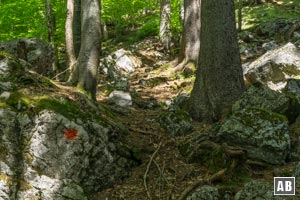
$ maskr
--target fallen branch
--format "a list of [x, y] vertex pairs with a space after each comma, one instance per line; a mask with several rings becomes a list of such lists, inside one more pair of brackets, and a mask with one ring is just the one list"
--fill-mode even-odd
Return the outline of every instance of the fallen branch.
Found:
[[147, 176], [150, 169], [151, 163], [152, 165], [153, 160], [158, 152], [161, 146], [162, 142], [160, 142], [157, 148], [150, 158], [149, 162], [146, 169], [145, 173], [143, 177], [144, 188], [145, 188], [147, 195], [150, 200], [152, 200], [152, 198], [147, 186]]
[[67, 68], [67, 69], [57, 74], [52, 78], [51, 79], [53, 80], [60, 76], [61, 75], [65, 73], [69, 70], [71, 69], [69, 68]]
[[207, 184], [222, 180], [224, 178], [226, 170], [228, 169], [222, 169], [208, 178], [206, 179], [200, 179], [196, 181], [191, 185], [183, 191], [183, 192], [178, 199], [179, 200], [185, 200], [189, 193], [199, 186], [205, 184]]

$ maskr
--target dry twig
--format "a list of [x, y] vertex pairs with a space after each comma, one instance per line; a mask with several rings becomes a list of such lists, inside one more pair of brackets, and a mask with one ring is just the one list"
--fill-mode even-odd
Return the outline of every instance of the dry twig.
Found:
[[196, 181], [191, 185], [185, 189], [178, 199], [179, 200], [185, 200], [188, 194], [196, 188], [201, 185], [204, 184], [212, 183], [223, 179], [227, 170], [228, 169], [222, 169], [208, 178], [204, 179], [200, 179]]
[[150, 169], [151, 163], [152, 165], [153, 160], [158, 152], [161, 146], [162, 142], [160, 142], [157, 148], [150, 158], [149, 162], [146, 169], [145, 173], [143, 177], [144, 188], [145, 188], [147, 195], [150, 200], [152, 200], [152, 198], [147, 186], [147, 176]]

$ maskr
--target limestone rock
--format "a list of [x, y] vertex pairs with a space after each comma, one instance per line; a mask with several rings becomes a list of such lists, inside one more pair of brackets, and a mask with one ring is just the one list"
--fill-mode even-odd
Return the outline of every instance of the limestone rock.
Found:
[[115, 90], [116, 91], [111, 92], [109, 95], [109, 100], [115, 103], [116, 105], [124, 107], [129, 106], [133, 105], [132, 104], [132, 98], [129, 92], [127, 92]]
[[266, 85], [273, 90], [281, 90], [285, 87], [287, 79], [294, 78], [300, 78], [300, 52], [295, 45], [291, 43], [287, 43], [287, 44], [283, 46], [273, 50], [269, 51], [248, 65], [243, 65], [243, 69], [245, 78], [247, 82], [251, 83], [255, 83], [257, 82], [262, 83]]
[[170, 109], [163, 113], [159, 116], [159, 120], [160, 126], [173, 136], [178, 136], [186, 134], [192, 131], [193, 130], [192, 121], [192, 120], [188, 113], [182, 110], [178, 109]]
[[132, 54], [130, 51], [126, 51], [125, 49], [119, 49], [108, 56], [100, 60], [100, 67], [107, 76], [115, 80], [123, 74], [126, 74], [132, 72], [137, 68], [141, 67], [142, 63], [140, 59]]
[[254, 107], [269, 110], [273, 112], [279, 113], [286, 116], [289, 120], [291, 122], [295, 121], [296, 117], [300, 114], [300, 105], [295, 96], [296, 95], [287, 95], [286, 93], [282, 93], [272, 90], [265, 86], [251, 86], [247, 91], [243, 93], [242, 97], [234, 103], [232, 107], [232, 111], [235, 112], [247, 108]]
[[225, 120], [218, 131], [217, 136], [218, 140], [223, 143], [224, 142], [230, 145], [237, 146], [241, 147], [247, 151], [247, 155], [250, 159], [263, 161], [272, 164], [281, 164], [285, 163], [290, 151], [290, 139], [287, 121], [285, 117], [276, 113], [271, 112], [267, 110], [256, 108], [248, 108], [239, 111], [235, 113]]
[[274, 190], [273, 185], [265, 182], [257, 181], [252, 181], [246, 184], [245, 184], [244, 188], [235, 195], [234, 200], [250, 200], [254, 199], [269, 200], [296, 200], [297, 198], [298, 197], [290, 196], [285, 197], [283, 196], [274, 196]]
[[1, 177], [0, 192], [1, 199], [32, 199], [36, 198], [43, 199], [53, 199], [64, 200], [68, 199], [77, 200], [83, 200], [88, 199], [87, 195], [108, 187], [118, 182], [128, 174], [127, 170], [130, 164], [126, 159], [119, 156], [116, 152], [116, 147], [110, 140], [109, 133], [110, 129], [92, 121], [87, 121], [81, 125], [61, 115], [51, 111], [45, 110], [41, 112], [32, 118], [26, 115], [14, 112], [7, 109], [0, 109], [0, 173]]
[[220, 196], [217, 188], [212, 186], [204, 185], [191, 194], [186, 200], [219, 200], [220, 198]]
[[55, 56], [53, 48], [50, 45], [43, 41], [39, 39], [32, 38], [28, 39], [27, 38], [23, 38], [21, 39], [15, 39], [7, 41], [0, 43], [0, 51], [6, 51], [18, 58], [20, 58], [26, 61], [31, 64], [31, 69], [36, 72], [43, 75], [51, 75], [52, 71], [52, 63], [54, 62]]

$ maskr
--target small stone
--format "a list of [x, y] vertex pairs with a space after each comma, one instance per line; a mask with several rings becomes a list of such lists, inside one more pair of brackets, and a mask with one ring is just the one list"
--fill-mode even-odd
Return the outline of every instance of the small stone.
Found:
[[0, 98], [1, 99], [5, 100], [9, 99], [10, 95], [10, 92], [4, 91], [6, 92], [1, 93]]
[[115, 90], [116, 91], [111, 92], [109, 95], [109, 99], [115, 103], [116, 104], [120, 106], [131, 106], [132, 104], [132, 98], [129, 92], [127, 92]]

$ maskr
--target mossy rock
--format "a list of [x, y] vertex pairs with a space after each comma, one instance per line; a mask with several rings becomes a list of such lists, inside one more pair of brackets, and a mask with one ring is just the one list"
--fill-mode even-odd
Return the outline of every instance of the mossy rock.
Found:
[[247, 156], [252, 159], [266, 162], [272, 164], [283, 164], [288, 157], [290, 149], [290, 138], [287, 119], [285, 116], [265, 109], [253, 107], [251, 108], [246, 108], [235, 113], [225, 120], [218, 131], [217, 136], [217, 140], [235, 146], [239, 146], [247, 151]]
[[240, 99], [233, 104], [232, 108], [232, 112], [235, 113], [247, 108], [255, 108], [264, 110], [268, 110], [274, 113], [278, 113], [282, 115], [286, 116], [289, 121], [289, 124], [293, 122], [300, 112], [300, 105], [295, 95], [282, 93], [272, 90], [264, 86], [258, 85], [260, 86], [252, 86], [244, 93]]
[[182, 110], [178, 109], [173, 109], [175, 110], [168, 110], [160, 115], [158, 120], [161, 127], [163, 128], [169, 133], [173, 136], [178, 136], [187, 134], [193, 130], [192, 121], [192, 120], [189, 114], [186, 112]]

